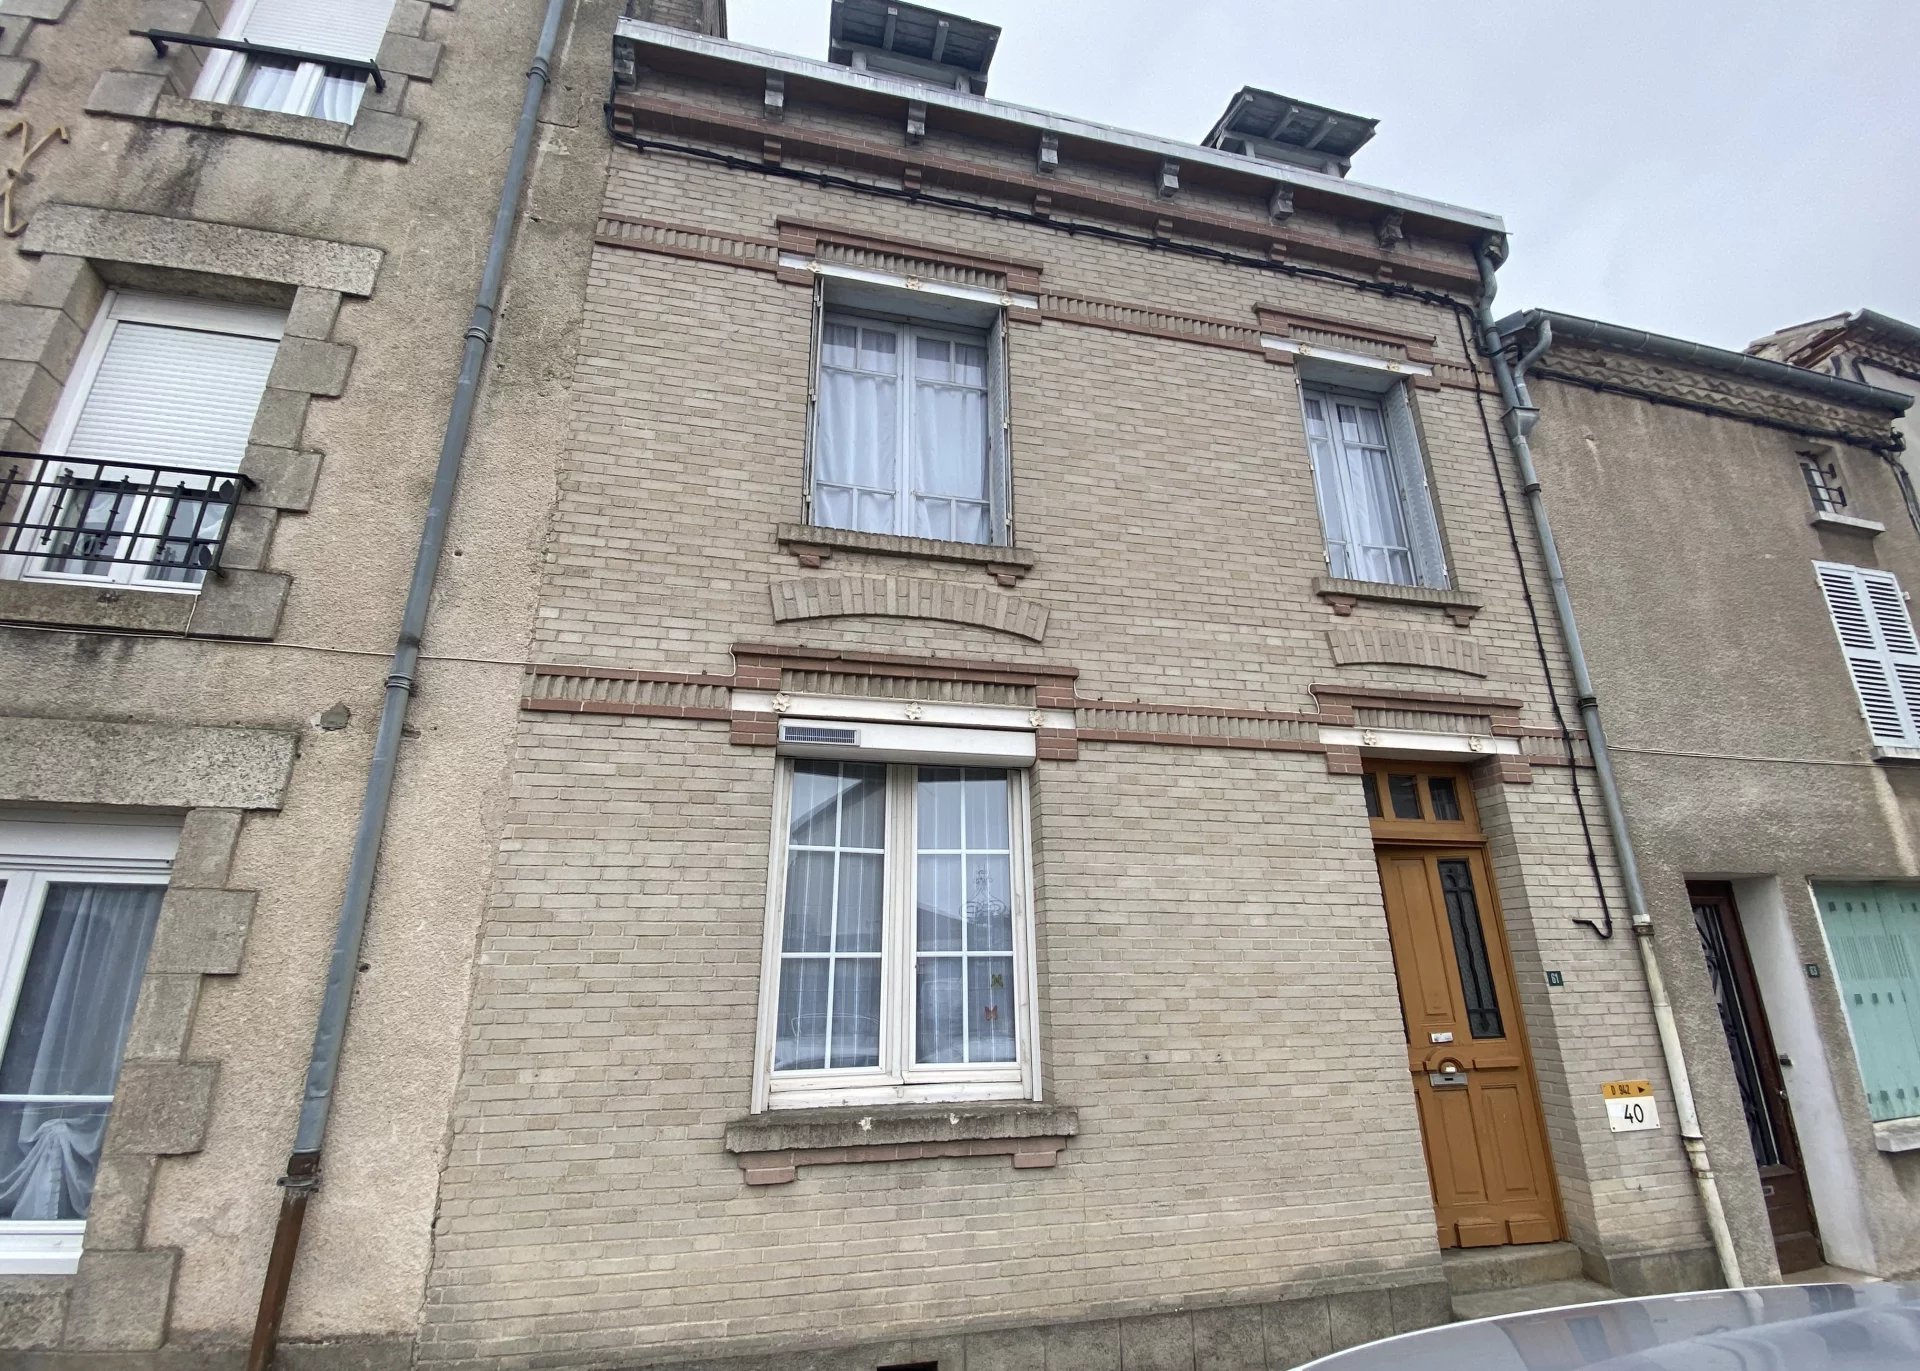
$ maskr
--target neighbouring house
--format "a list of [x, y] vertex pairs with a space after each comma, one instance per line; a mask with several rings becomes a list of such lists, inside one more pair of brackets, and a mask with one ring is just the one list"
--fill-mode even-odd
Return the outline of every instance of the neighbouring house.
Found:
[[1769, 1242], [1783, 1271], [1830, 1265], [1889, 1276], [1920, 1267], [1920, 943], [1920, 769], [1920, 655], [1908, 599], [1920, 579], [1920, 539], [1896, 430], [1912, 394], [1863, 383], [1854, 367], [1816, 370], [1539, 310], [1500, 325], [1516, 350], [1540, 348], [1530, 390], [1540, 415], [1531, 440], [1564, 555], [1659, 940], [1722, 1194], [1744, 1255]]
[[1482, 258], [1504, 253], [1499, 219], [1345, 178], [1373, 122], [1249, 87], [1198, 145], [1000, 103], [987, 92], [998, 29], [913, 5], [841, 0], [826, 61], [731, 44], [716, 7], [644, 5], [612, 34], [609, 156], [492, 893], [487, 902], [417, 1358], [427, 1367], [793, 1366], [910, 1367], [1290, 1367], [1330, 1348], [1448, 1319], [1482, 1283], [1584, 1278], [1579, 1292], [1675, 1290], [1721, 1282], [1622, 897], [1540, 559], [1485, 359], [1471, 345]]
[[[1872, 310], [1864, 309], [1786, 328], [1748, 345], [1748, 354], [1859, 381], [1920, 399], [1920, 327]], [[1895, 426], [1911, 448], [1913, 437], [1911, 414], [1898, 419]]]
[[[392, 652], [543, 6], [540, 0], [0, 0], [0, 103], [7, 107], [0, 234], [0, 1077], [0, 1360], [40, 1349], [35, 1365], [234, 1365], [254, 1326], [322, 988]], [[414, 1340], [489, 857], [496, 841], [547, 511], [558, 431], [600, 187], [598, 174], [538, 175], [442, 570], [358, 972], [325, 1174], [308, 1222], [283, 1333], [323, 1365], [406, 1366]], [[603, 158], [598, 104], [615, 4], [582, 0], [592, 59], [558, 65], [542, 136], [543, 168]]]

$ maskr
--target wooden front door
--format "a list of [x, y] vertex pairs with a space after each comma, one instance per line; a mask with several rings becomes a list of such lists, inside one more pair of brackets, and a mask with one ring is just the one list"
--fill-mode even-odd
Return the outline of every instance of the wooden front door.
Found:
[[1803, 1163], [1776, 1051], [1759, 995], [1749, 952], [1730, 887], [1723, 883], [1689, 882], [1688, 891], [1730, 1055], [1761, 1184], [1780, 1270], [1788, 1274], [1824, 1264]]
[[1478, 833], [1465, 774], [1388, 762], [1368, 769], [1369, 811], [1375, 812], [1376, 853], [1407, 1036], [1407, 1063], [1418, 1106], [1440, 1247], [1552, 1242], [1562, 1237], [1558, 1200], [1517, 994], [1486, 857]]

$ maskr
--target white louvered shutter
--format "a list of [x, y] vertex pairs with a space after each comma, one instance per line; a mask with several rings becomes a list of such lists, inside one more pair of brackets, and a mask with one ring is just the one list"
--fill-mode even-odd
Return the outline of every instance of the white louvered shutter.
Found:
[[274, 359], [278, 338], [257, 336], [270, 328], [277, 334], [280, 317], [274, 310], [181, 301], [178, 314], [192, 327], [150, 322], [156, 312], [150, 299], [115, 305], [141, 304], [134, 318], [118, 317], [63, 448], [64, 455], [219, 471], [238, 470]]
[[1920, 647], [1899, 582], [1890, 572], [1823, 562], [1814, 564], [1873, 740], [1880, 745], [1907, 747], [1920, 746]]
[[370, 61], [376, 58], [395, 0], [257, 0], [244, 23], [245, 41], [284, 48], [310, 55]]

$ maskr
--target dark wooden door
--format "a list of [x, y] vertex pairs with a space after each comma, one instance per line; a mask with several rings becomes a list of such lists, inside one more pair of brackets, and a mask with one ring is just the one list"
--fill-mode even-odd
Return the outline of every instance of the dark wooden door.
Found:
[[1781, 1272], [1801, 1271], [1824, 1264], [1801, 1154], [1777, 1056], [1758, 990], [1746, 941], [1729, 885], [1694, 882], [1687, 886], [1729, 1052], [1764, 1196]]

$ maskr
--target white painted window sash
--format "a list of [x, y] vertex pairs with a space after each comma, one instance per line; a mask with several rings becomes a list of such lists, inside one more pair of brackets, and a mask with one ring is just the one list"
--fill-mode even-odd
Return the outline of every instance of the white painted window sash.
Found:
[[[1402, 383], [1384, 395], [1362, 394], [1328, 386], [1301, 384], [1300, 398], [1330, 574], [1344, 579], [1442, 587], [1449, 584], [1431, 494]], [[1363, 504], [1371, 503], [1358, 475], [1370, 453], [1382, 454], [1392, 485], [1393, 528], [1368, 530], [1359, 514]], [[1338, 418], [1342, 406], [1373, 416], [1382, 434], [1380, 443], [1350, 443]], [[1380, 561], [1386, 563], [1386, 575], [1377, 574]]]
[[785, 756], [778, 758], [753, 1097], [754, 1109], [1038, 1098], [1039, 1080], [1035, 1035], [1034, 935], [1027, 771], [1007, 769], [1008, 780], [1015, 1061], [1007, 1063], [920, 1064], [915, 1061], [917, 1026], [917, 764], [895, 763], [887, 765], [879, 1059], [874, 1068], [779, 1071], [773, 1070], [785, 924], [793, 790], [793, 761]]
[[1813, 563], [1853, 683], [1858, 703], [1875, 744], [1893, 747], [1920, 748], [1920, 639], [1916, 634], [1904, 594], [1896, 577], [1889, 572], [1839, 563]]
[[[1007, 449], [1005, 312], [984, 332], [853, 310], [827, 307], [820, 284], [816, 284], [807, 470], [806, 510], [809, 521], [825, 526], [821, 486], [892, 495], [893, 509], [891, 528], [864, 530], [918, 538], [919, 500], [982, 505], [988, 546], [1012, 541]], [[834, 326], [884, 333], [895, 338], [893, 437], [896, 463], [889, 487], [853, 487], [841, 482], [823, 482], [821, 452], [824, 379], [829, 372], [880, 375], [863, 369], [829, 366], [824, 332]], [[978, 442], [985, 501], [958, 500], [954, 497], [920, 491], [924, 456], [917, 447], [917, 420], [924, 393], [946, 390], [983, 396], [983, 423]], [[918, 343], [923, 338], [985, 350], [985, 385], [972, 386], [962, 382], [922, 380], [917, 374]], [[949, 538], [940, 541], [975, 541]]]
[[[55, 882], [165, 886], [171, 863], [153, 857], [112, 857], [116, 836], [111, 828], [101, 828], [86, 838], [103, 854], [95, 863], [69, 857], [46, 863], [14, 856], [0, 857], [0, 1056], [5, 1053], [48, 886]], [[85, 1227], [85, 1220], [0, 1220], [0, 1275], [70, 1274], [77, 1269]], [[0, 1103], [44, 1100], [75, 1104], [112, 1102], [112, 1095], [61, 1096], [0, 1094]]]
[[[310, 5], [312, 30], [289, 36], [276, 31], [284, 26], [290, 14], [276, 11], [272, 45], [298, 51], [312, 50], [315, 60], [294, 63], [291, 80], [267, 102], [247, 104], [267, 111], [352, 123], [362, 99], [367, 78], [355, 71], [332, 75], [326, 57], [350, 57], [359, 60], [375, 60], [378, 44], [369, 52], [363, 43], [342, 43], [332, 31], [334, 17], [324, 2]], [[194, 89], [193, 98], [225, 104], [245, 104], [250, 77], [262, 67], [282, 65], [276, 61], [229, 50], [207, 48], [202, 73]], [[260, 0], [234, 0], [218, 36], [235, 41], [249, 41], [249, 28], [260, 16]], [[370, 13], [376, 6], [361, 6]]]

